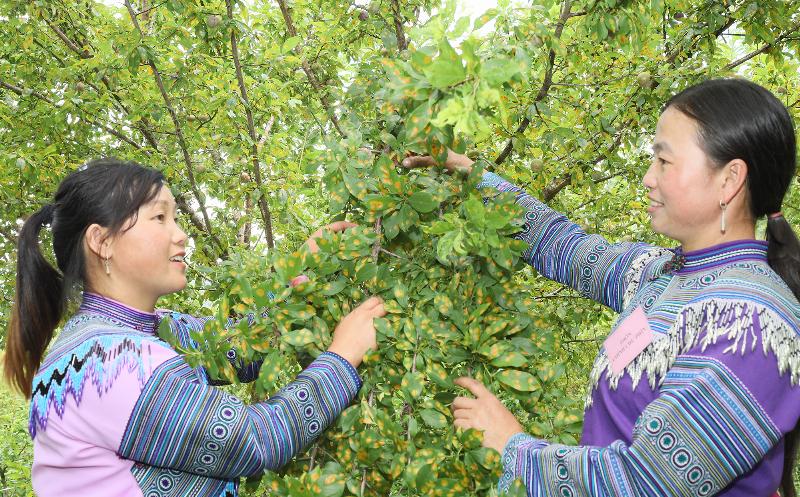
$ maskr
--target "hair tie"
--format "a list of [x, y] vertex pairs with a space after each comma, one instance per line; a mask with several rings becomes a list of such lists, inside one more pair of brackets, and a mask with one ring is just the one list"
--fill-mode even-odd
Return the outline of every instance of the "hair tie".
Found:
[[781, 211], [778, 211], [778, 212], [771, 214], [768, 215], [768, 219], [773, 220], [771, 219], [776, 219], [782, 217], [783, 217], [783, 215]]

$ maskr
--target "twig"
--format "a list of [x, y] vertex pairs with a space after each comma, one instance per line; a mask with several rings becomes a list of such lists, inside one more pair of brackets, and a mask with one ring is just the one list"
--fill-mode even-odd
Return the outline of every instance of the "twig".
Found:
[[[258, 156], [258, 139], [256, 135], [250, 101], [247, 92], [239, 56], [236, 30], [231, 27], [230, 38], [232, 52], [240, 93], [245, 111], [247, 128], [251, 141], [251, 155], [253, 178], [260, 193], [257, 202], [263, 219], [267, 246], [270, 250], [274, 248], [274, 239], [270, 208], [262, 190], [263, 185]], [[227, 14], [229, 19], [233, 20], [233, 0], [226, 0]], [[269, 134], [275, 116], [271, 116], [267, 125], [267, 129], [262, 137], [264, 141]]]
[[800, 22], [797, 22], [786, 32], [777, 38], [771, 43], [767, 43], [758, 49], [749, 53], [746, 55], [724, 66], [726, 70], [730, 70], [746, 62], [756, 56], [767, 51], [772, 47], [777, 45], [791, 34], [800, 29]]
[[[302, 59], [301, 66], [311, 85], [318, 94], [321, 103], [324, 109], [327, 113], [334, 127], [342, 138], [346, 137], [339, 124], [338, 118], [328, 100], [325, 89], [318, 79], [308, 60]], [[278, 0], [279, 7], [287, 27], [289, 34], [293, 37], [297, 36], [297, 32], [295, 28], [288, 8], [286, 4], [286, 0]], [[292, 50], [299, 56], [301, 56], [299, 46]]]
[[154, 5], [146, 8], [138, 12], [137, 15], [139, 15], [146, 14], [155, 9], [167, 3], [167, 1], [164, 1]]
[[[173, 122], [178, 143], [182, 153], [187, 172], [188, 180], [198, 202], [205, 226], [205, 231], [215, 244], [220, 252], [220, 256], [224, 259], [227, 254], [227, 250], [213, 231], [210, 219], [194, 176], [194, 170], [193, 165], [178, 117], [170, 98], [165, 89], [160, 72], [152, 57], [148, 56], [147, 63], [152, 70], [158, 88]], [[125, 0], [125, 5], [129, 13], [132, 22], [142, 38], [145, 36], [129, 0]]]
[[[366, 468], [362, 470], [362, 477], [359, 496], [362, 497], [364, 496], [366, 485], [366, 476], [367, 470]], [[371, 389], [368, 398], [368, 404], [371, 408], [374, 404], [374, 390]]]
[[17, 241], [17, 237], [13, 235], [13, 234], [2, 227], [0, 227], [0, 234], [5, 238], [11, 243], [15, 245], [16, 245]]
[[383, 248], [380, 248], [380, 252], [384, 253], [393, 257], [403, 259], [408, 259], [405, 257], [401, 256], [397, 254], [387, 250]]
[[376, 220], [374, 226], [374, 231], [376, 235], [376, 239], [373, 245], [371, 255], [373, 262], [377, 262], [379, 252], [382, 250], [381, 245], [381, 231], [382, 217], [379, 216]]
[[[725, 32], [737, 20], [733, 18], [728, 18], [725, 23], [714, 32], [714, 37], [716, 38]], [[677, 59], [684, 51], [678, 45], [667, 58], [666, 63], [670, 64], [674, 63]], [[686, 50], [690, 49], [694, 47], [698, 41], [702, 40], [702, 33], [691, 36], [691, 41], [687, 45]]]
[[[104, 124], [84, 116], [83, 119], [89, 124], [98, 127], [137, 149], [141, 149], [141, 145], [132, 140], [132, 139], [121, 132]], [[23, 97], [28, 95], [33, 96], [55, 107], [57, 106], [50, 98], [38, 92], [24, 89], [11, 84], [4, 81], [0, 80], [0, 87], [7, 89]]]
[[[572, 179], [572, 173], [566, 173], [558, 179], [553, 181], [542, 190], [542, 201], [546, 203], [550, 202], [558, 193], [571, 183]], [[622, 140], [623, 133], [621, 130], [616, 136], [615, 140], [609, 148], [604, 152], [598, 155], [590, 164], [596, 165], [614, 151], [620, 144]], [[623, 130], [632, 121], [629, 119], [620, 126]], [[601, 178], [602, 181], [609, 179], [614, 176], [610, 176], [609, 178]], [[598, 179], [597, 183], [603, 182]]]
[[[542, 84], [534, 100], [534, 103], [543, 100], [547, 95], [551, 85], [555, 59], [555, 49], [550, 49], [548, 57], [548, 64]], [[570, 16], [571, 0], [565, 0], [563, 4], [559, 20], [555, 28], [553, 37], [560, 40], [565, 24]], [[513, 149], [513, 137], [508, 140], [504, 149], [497, 157], [494, 162], [498, 165], [502, 163], [509, 156]], [[530, 124], [530, 120], [526, 115], [520, 123], [514, 134], [518, 135], [524, 132]]]
[[[82, 49], [73, 41], [59, 28], [52, 23], [48, 19], [44, 18], [45, 23], [51, 28], [70, 50], [74, 52], [83, 59], [89, 59], [95, 56], [89, 49]], [[142, 124], [137, 123], [132, 125], [141, 132], [145, 139], [154, 150], [158, 151], [158, 145], [157, 141], [150, 130], [148, 129], [149, 121], [146, 117], [142, 116], [141, 119]], [[130, 111], [116, 92], [112, 89], [112, 85], [106, 75], [101, 75], [101, 80], [120, 109], [124, 111], [126, 115], [130, 116]], [[192, 210], [189, 214], [196, 217], [196, 215]], [[58, 57], [51, 53], [56, 59], [63, 63]], [[96, 86], [92, 85], [96, 90]]]
[[310, 473], [313, 469], [315, 464], [315, 460], [317, 453], [319, 447], [318, 442], [314, 442], [314, 443], [310, 456], [309, 468], [308, 470]]
[[392, 0], [392, 4], [393, 18], [395, 30], [395, 35], [397, 40], [398, 50], [399, 51], [405, 50], [407, 47], [407, 40], [404, 33], [403, 24], [403, 20], [401, 14], [401, 8], [398, 0]]
[[589, 338], [585, 339], [581, 339], [565, 340], [561, 341], [562, 344], [579, 343], [593, 342], [598, 343], [601, 339], [599, 338]]
[[65, 43], [69, 49], [78, 54], [81, 58], [85, 59], [89, 59], [93, 57], [92, 53], [87, 49], [82, 49], [65, 35], [65, 33], [46, 18], [44, 18], [45, 23], [49, 26], [54, 33]]

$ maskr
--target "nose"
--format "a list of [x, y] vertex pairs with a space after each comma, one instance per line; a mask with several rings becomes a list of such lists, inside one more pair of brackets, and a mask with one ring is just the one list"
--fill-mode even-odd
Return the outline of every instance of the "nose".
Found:
[[655, 160], [651, 160], [649, 167], [642, 180], [644, 186], [649, 190], [653, 190], [656, 186], [656, 176], [654, 168], [655, 166]]
[[177, 245], [184, 247], [188, 238], [188, 237], [184, 230], [180, 226], [176, 224], [176, 229], [177, 229], [175, 234], [174, 239]]

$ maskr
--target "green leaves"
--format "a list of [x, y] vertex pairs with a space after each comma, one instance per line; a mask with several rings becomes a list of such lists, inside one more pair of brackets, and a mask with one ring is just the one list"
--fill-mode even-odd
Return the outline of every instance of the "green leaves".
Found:
[[427, 426], [431, 428], [438, 429], [444, 428], [448, 425], [448, 421], [444, 414], [434, 409], [424, 409], [420, 411], [420, 415]]
[[417, 191], [408, 197], [409, 204], [417, 211], [421, 213], [427, 213], [433, 211], [438, 205], [438, 204], [430, 193], [423, 191]]
[[412, 399], [419, 397], [422, 393], [424, 387], [422, 374], [418, 372], [408, 372], [403, 376], [400, 387]]
[[[476, 255], [490, 259], [507, 271], [511, 270], [518, 259], [520, 252], [525, 248], [525, 244], [509, 239], [506, 235], [516, 232], [520, 223], [521, 210], [509, 197], [501, 195], [493, 198], [485, 205], [478, 194], [471, 194], [462, 204], [458, 212], [450, 212], [442, 216], [441, 220], [434, 222], [427, 231], [432, 235], [441, 235], [436, 244], [437, 258], [444, 263], [454, 256]], [[492, 275], [497, 277], [503, 274], [495, 270]]]
[[507, 369], [499, 372], [496, 377], [501, 383], [516, 390], [524, 392], [530, 392], [535, 391], [538, 387], [538, 382], [532, 374], [524, 371]]
[[310, 330], [304, 328], [299, 330], [295, 330], [282, 335], [281, 340], [285, 343], [298, 347], [302, 347], [306, 345], [310, 344], [314, 342], [315, 338], [313, 334]]
[[439, 55], [424, 71], [431, 85], [435, 88], [445, 88], [455, 84], [464, 80], [466, 75], [461, 59], [445, 38], [439, 44]]
[[498, 57], [485, 61], [481, 67], [480, 76], [486, 80], [490, 85], [495, 86], [499, 84], [504, 83], [510, 80], [516, 75], [520, 73], [522, 69], [518, 61], [501, 57]]
[[333, 296], [337, 294], [343, 290], [347, 286], [348, 282], [345, 278], [339, 278], [335, 280], [327, 283], [322, 287], [322, 294], [326, 296]]
[[281, 53], [287, 54], [293, 50], [300, 43], [301, 39], [299, 36], [294, 36], [286, 39], [281, 46]]

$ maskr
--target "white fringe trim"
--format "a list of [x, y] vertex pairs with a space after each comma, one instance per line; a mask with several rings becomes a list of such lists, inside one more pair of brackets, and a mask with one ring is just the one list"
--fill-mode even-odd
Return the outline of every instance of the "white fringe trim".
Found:
[[625, 373], [631, 376], [633, 390], [639, 384], [643, 374], [647, 373], [649, 386], [654, 389], [661, 384], [666, 374], [678, 356], [699, 345], [702, 351], [722, 338], [731, 342], [722, 352], [744, 354], [755, 350], [758, 338], [753, 318], [757, 313], [761, 331], [762, 350], [765, 355], [771, 350], [777, 357], [779, 374], [790, 371], [792, 384], [800, 385], [800, 338], [797, 331], [772, 310], [751, 301], [725, 300], [711, 300], [685, 306], [666, 336], [655, 340], [620, 373], [613, 374], [607, 355], [603, 351], [598, 357], [590, 374], [589, 391], [585, 404], [587, 410], [592, 404], [592, 394], [605, 374], [612, 390], [617, 388], [620, 379]]

